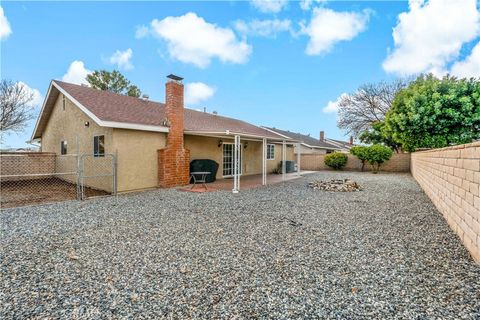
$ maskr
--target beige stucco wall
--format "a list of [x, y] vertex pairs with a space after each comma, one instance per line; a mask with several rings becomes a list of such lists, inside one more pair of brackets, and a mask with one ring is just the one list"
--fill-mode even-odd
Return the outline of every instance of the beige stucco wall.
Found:
[[[225, 143], [234, 143], [233, 139], [221, 138], [223, 139], [189, 135], [185, 135], [185, 148], [190, 150], [190, 160], [201, 159], [210, 159], [215, 161], [219, 164], [219, 168], [217, 172], [217, 179], [222, 179], [223, 175], [222, 171], [223, 165], [223, 147], [218, 147], [218, 141], [221, 140]], [[262, 142], [243, 140], [241, 142], [244, 146], [246, 142], [248, 146], [241, 151], [243, 151], [242, 174], [244, 175], [259, 174], [262, 172]], [[282, 158], [282, 144], [275, 144], [275, 160], [267, 160], [267, 171], [270, 172], [277, 167]], [[287, 146], [287, 160], [295, 160], [293, 146]]]
[[158, 183], [158, 161], [157, 150], [165, 148], [166, 138], [166, 133], [123, 129], [113, 129], [113, 148], [117, 155], [117, 188], [119, 192], [137, 190], [157, 187]]
[[[109, 154], [114, 153], [112, 138], [112, 129], [99, 126], [81, 110], [69, 100], [65, 98], [65, 109], [63, 109], [63, 95], [59, 94], [52, 110], [52, 113], [42, 134], [41, 143], [41, 152], [51, 152], [56, 154], [55, 163], [55, 173], [74, 172], [77, 170], [77, 154], [83, 155], [93, 154], [93, 144], [94, 136], [104, 135], [105, 139], [105, 153]], [[83, 169], [86, 176], [90, 176], [110, 173], [112, 166], [112, 158], [106, 157], [85, 157], [83, 161]], [[109, 177], [104, 177], [100, 178], [85, 178], [84, 182], [86, 186], [110, 192], [113, 190], [113, 178]], [[69, 181], [73, 183], [77, 183], [77, 176], [73, 174], [71, 175], [58, 175], [59, 178]], [[67, 141], [67, 155], [61, 155], [61, 141]], [[88, 120], [89, 126], [84, 125]]]
[[137, 190], [157, 187], [158, 183], [158, 161], [157, 150], [164, 148], [166, 144], [166, 133], [121, 129], [113, 129], [113, 148], [117, 155], [117, 189], [119, 192]]
[[[276, 168], [277, 168], [282, 159], [282, 144], [280, 143], [278, 144], [274, 143], [275, 147], [275, 154], [274, 152], [275, 159], [271, 160], [267, 160], [267, 172], [270, 173]], [[289, 161], [296, 161], [296, 158], [294, 152], [294, 146], [290, 145], [287, 145], [286, 152], [286, 160]], [[261, 161], [260, 164], [259, 171], [256, 173], [261, 173]], [[260, 153], [258, 156], [261, 160], [261, 146], [260, 149]]]
[[[67, 141], [67, 154], [82, 154], [93, 154], [93, 137], [99, 135], [105, 135], [105, 153], [113, 153], [112, 144], [112, 128], [107, 128], [99, 126], [76, 106], [66, 98], [66, 105], [64, 111], [62, 107], [62, 99], [63, 95], [60, 94], [55, 104], [49, 120], [42, 135], [41, 142], [41, 152], [53, 152], [60, 155], [60, 144], [62, 140]], [[89, 127], [85, 126], [85, 121], [89, 121]]]
[[[106, 128], [99, 126], [76, 106], [66, 98], [65, 111], [62, 106], [62, 94], [60, 94], [55, 104], [50, 118], [42, 135], [41, 148], [42, 152], [55, 152], [60, 159], [57, 163], [75, 162], [61, 159], [71, 157], [76, 153], [83, 154], [93, 154], [93, 142], [94, 136], [105, 135], [105, 154], [117, 154], [117, 191], [121, 192], [156, 187], [158, 182], [157, 173], [157, 150], [165, 147], [166, 135], [161, 133], [133, 130]], [[90, 172], [105, 173], [111, 165], [111, 159], [107, 157], [85, 158], [85, 169]], [[86, 181], [87, 185], [111, 191], [111, 180], [107, 178], [91, 178]], [[67, 141], [67, 157], [60, 156], [60, 147], [61, 141]], [[89, 127], [85, 126], [85, 121], [89, 121]]]

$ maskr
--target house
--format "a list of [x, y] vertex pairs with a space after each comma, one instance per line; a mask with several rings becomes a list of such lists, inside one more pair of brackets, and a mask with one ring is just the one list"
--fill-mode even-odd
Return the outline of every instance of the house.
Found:
[[[280, 161], [295, 160], [293, 144], [297, 141], [240, 120], [200, 111], [184, 108], [184, 88], [181, 77], [169, 75], [165, 86], [166, 103], [153, 102], [145, 98], [137, 98], [94, 89], [87, 86], [73, 84], [55, 80], [51, 82], [32, 136], [32, 141], [40, 143], [42, 152], [53, 152], [59, 156], [73, 154], [88, 154], [98, 156], [115, 153], [117, 165], [117, 191], [121, 192], [158, 187], [170, 187], [189, 184], [189, 162], [195, 159], [212, 159], [219, 164], [217, 179], [233, 177], [237, 180], [243, 175], [262, 174], [262, 181], [266, 185], [266, 174], [278, 167]], [[234, 174], [237, 167], [239, 174]]]
[[[300, 142], [300, 154], [323, 154], [335, 152], [348, 152], [349, 148], [346, 144], [339, 143], [339, 140], [328, 139], [328, 140], [324, 138], [324, 131], [320, 131], [320, 138], [318, 139], [314, 138], [309, 135], [301, 134], [275, 128], [263, 127], [267, 130], [280, 135], [286, 138], [296, 140]], [[295, 153], [299, 152], [295, 147]], [[331, 141], [336, 141], [336, 143], [332, 143]]]
[[335, 146], [341, 149], [343, 153], [344, 152], [350, 152], [348, 151], [352, 148], [351, 147], [355, 146], [353, 137], [350, 137], [350, 139], [348, 142], [346, 141], [339, 140], [327, 138], [324, 139], [325, 142]]

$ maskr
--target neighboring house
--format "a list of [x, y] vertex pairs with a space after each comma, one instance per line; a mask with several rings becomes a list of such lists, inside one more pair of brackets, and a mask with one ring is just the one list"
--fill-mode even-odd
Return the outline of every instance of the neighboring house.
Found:
[[217, 178], [231, 177], [233, 173], [234, 138], [239, 135], [241, 142], [241, 174], [245, 175], [258, 174], [275, 169], [284, 155], [286, 160], [295, 160], [293, 145], [296, 141], [243, 121], [184, 108], [184, 87], [179, 77], [169, 76], [166, 86], [166, 104], [94, 89], [90, 87], [52, 80], [32, 136], [32, 141], [40, 142], [42, 152], [53, 152], [57, 154], [92, 154], [99, 157], [105, 154], [117, 154], [117, 188], [118, 192], [158, 187], [168, 187], [189, 184], [189, 162], [195, 159], [212, 159], [219, 164]]
[[349, 152], [350, 148], [356, 145], [354, 143], [353, 137], [350, 137], [350, 141], [345, 141], [333, 139], [325, 138], [324, 141], [339, 148], [344, 152]]
[[[316, 139], [308, 135], [301, 134], [275, 128], [262, 127], [272, 132], [280, 135], [286, 138], [296, 140], [301, 142], [300, 149], [301, 154], [323, 154], [335, 152], [348, 152], [349, 148], [348, 149], [342, 145], [331, 143], [324, 139], [324, 131], [320, 131], [320, 139]], [[299, 152], [295, 147], [295, 153]]]

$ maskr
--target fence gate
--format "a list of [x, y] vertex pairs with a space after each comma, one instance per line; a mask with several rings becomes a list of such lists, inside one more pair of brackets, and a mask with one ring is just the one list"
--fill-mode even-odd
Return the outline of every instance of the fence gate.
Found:
[[79, 186], [78, 191], [80, 200], [86, 199], [93, 196], [108, 195], [108, 194], [115, 195], [117, 190], [116, 179], [116, 158], [114, 154], [95, 155], [91, 154], [80, 155], [78, 168], [79, 172], [78, 177], [79, 180], [77, 184]]

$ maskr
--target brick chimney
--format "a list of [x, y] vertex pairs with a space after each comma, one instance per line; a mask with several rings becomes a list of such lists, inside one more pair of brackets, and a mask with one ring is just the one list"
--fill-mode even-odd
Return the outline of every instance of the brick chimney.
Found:
[[158, 150], [158, 186], [162, 188], [167, 188], [189, 184], [189, 168], [190, 154], [189, 150], [184, 149], [184, 86], [182, 83], [183, 78], [173, 75], [169, 75], [166, 85], [166, 94], [165, 111], [166, 119], [169, 124], [169, 131], [167, 135], [166, 147], [162, 149]]
[[324, 131], [320, 131], [320, 141], [323, 142], [325, 138], [325, 136]]

